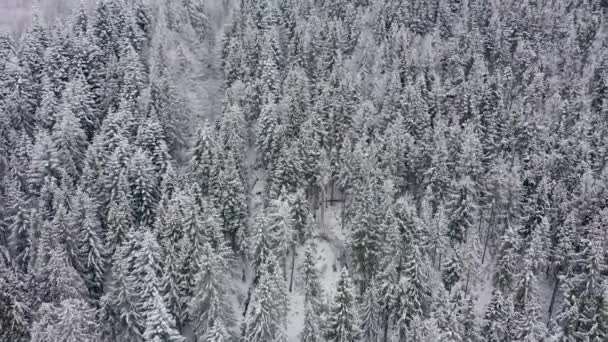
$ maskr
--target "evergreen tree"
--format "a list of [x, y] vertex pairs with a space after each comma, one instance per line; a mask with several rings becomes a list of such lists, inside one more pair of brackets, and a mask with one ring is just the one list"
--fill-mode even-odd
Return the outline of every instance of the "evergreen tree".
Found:
[[110, 204], [107, 213], [107, 220], [106, 224], [108, 228], [108, 234], [107, 238], [109, 250], [110, 251], [109, 255], [113, 255], [116, 248], [122, 244], [125, 240], [128, 232], [134, 223], [128, 196], [129, 194], [129, 190], [126, 175], [121, 175], [119, 181], [117, 194]]
[[80, 299], [66, 299], [57, 304], [44, 303], [39, 310], [38, 314], [39, 318], [32, 327], [32, 341], [67, 342], [78, 342], [76, 341], [91, 342], [98, 341], [99, 335], [99, 326], [95, 319], [94, 310], [84, 301]]
[[46, 131], [39, 131], [36, 136], [35, 143], [32, 150], [30, 165], [28, 171], [28, 180], [30, 184], [35, 191], [40, 191], [40, 190], [45, 182], [56, 182], [60, 178], [61, 168], [61, 163], [59, 153], [50, 136]]
[[87, 138], [79, 122], [73, 112], [68, 103], [63, 103], [60, 108], [51, 138], [54, 146], [57, 150], [59, 160], [63, 171], [74, 180], [77, 180], [81, 173], [87, 144]]
[[251, 300], [250, 308], [245, 321], [245, 338], [249, 341], [255, 342], [268, 341], [286, 341], [284, 326], [284, 321], [287, 308], [287, 305], [284, 287], [284, 283], [279, 274], [274, 256], [270, 255], [265, 263], [261, 267], [261, 271], [257, 285], [252, 295]]
[[9, 250], [15, 262], [26, 272], [33, 253], [33, 235], [34, 213], [31, 208], [26, 193], [21, 190], [18, 181], [12, 180], [5, 189], [6, 193], [7, 209], [3, 216], [8, 232], [8, 244]]
[[303, 330], [300, 336], [300, 342], [318, 342], [323, 340], [322, 328], [320, 326], [320, 320], [317, 313], [315, 311], [313, 304], [309, 302], [306, 302], [304, 310], [304, 324]]
[[191, 164], [193, 174], [199, 185], [202, 195], [206, 195], [210, 194], [214, 185], [218, 184], [217, 179], [219, 163], [219, 153], [215, 138], [215, 132], [211, 129], [213, 128], [206, 123], [199, 127], [194, 139]]
[[175, 342], [181, 342], [185, 340], [174, 327], [175, 325], [173, 317], [170, 314], [165, 305], [163, 298], [159, 293], [155, 291], [152, 296], [151, 301], [147, 305], [149, 306], [146, 319], [145, 328], [143, 335], [145, 341], [156, 342], [160, 341]]
[[50, 251], [48, 260], [40, 269], [36, 270], [36, 278], [39, 282], [38, 294], [43, 302], [58, 304], [67, 299], [71, 299], [84, 300], [87, 295], [87, 290], [85, 285], [79, 274], [70, 263], [65, 252], [59, 246]]
[[506, 340], [510, 336], [509, 325], [511, 321], [512, 309], [510, 305], [510, 301], [506, 300], [501, 291], [497, 288], [492, 293], [491, 299], [486, 309], [483, 321], [482, 330], [482, 334], [483, 339], [492, 342], [497, 342]]
[[231, 326], [234, 319], [231, 305], [229, 301], [230, 287], [229, 283], [230, 279], [226, 275], [230, 273], [226, 268], [226, 260], [221, 260], [222, 256], [217, 254], [213, 249], [210, 244], [207, 243], [203, 246], [200, 270], [196, 277], [196, 286], [192, 300], [189, 305], [190, 316], [193, 320], [193, 325], [196, 335], [201, 337], [210, 336], [211, 331], [217, 322]]
[[128, 172], [128, 178], [130, 187], [129, 198], [135, 222], [145, 225], [153, 223], [155, 210], [158, 199], [158, 191], [157, 187], [158, 178], [150, 157], [144, 150], [138, 148], [129, 161]]
[[73, 197], [71, 205], [70, 221], [73, 226], [72, 230], [76, 233], [76, 238], [78, 243], [79, 263], [83, 268], [81, 271], [89, 292], [94, 299], [98, 299], [103, 293], [103, 284], [105, 276], [106, 253], [105, 246], [105, 240], [103, 235], [101, 223], [98, 217], [98, 206], [93, 199], [85, 192], [79, 189]]
[[306, 245], [306, 248], [304, 254], [304, 260], [301, 271], [301, 277], [304, 284], [304, 296], [305, 302], [311, 303], [312, 309], [317, 310], [319, 309], [319, 305], [323, 295], [319, 273], [317, 269], [314, 256], [315, 246], [311, 239]]
[[365, 341], [376, 341], [379, 335], [380, 336], [382, 308], [380, 304], [381, 300], [380, 296], [378, 292], [378, 287], [373, 279], [363, 296], [363, 300], [360, 311], [361, 312], [362, 330], [362, 336]]
[[348, 272], [343, 266], [338, 282], [333, 304], [330, 309], [325, 336], [328, 341], [358, 341], [360, 337], [360, 324], [355, 305], [355, 298], [352, 293], [353, 289]]
[[461, 275], [463, 266], [460, 258], [456, 251], [453, 251], [447, 259], [443, 266], [442, 273], [442, 279], [445, 287], [448, 292], [452, 289], [455, 284], [460, 280]]
[[260, 157], [262, 164], [267, 168], [275, 161], [278, 154], [283, 143], [284, 133], [284, 129], [279, 117], [277, 106], [270, 98], [262, 107], [256, 133], [256, 146], [260, 153]]
[[512, 227], [508, 226], [500, 241], [500, 244], [498, 249], [497, 268], [495, 275], [495, 285], [503, 291], [507, 291], [511, 289], [518, 266], [517, 253], [520, 243], [516, 232]]
[[[279, 199], [272, 201], [268, 210], [269, 212], [270, 227], [275, 253], [280, 256], [284, 272], [284, 277], [287, 278], [288, 258], [290, 254], [295, 261], [295, 253], [296, 239], [293, 220], [290, 211], [288, 200], [282, 195]], [[294, 264], [292, 261], [292, 268]]]
[[236, 238], [246, 236], [246, 232], [247, 227], [246, 222], [247, 213], [245, 187], [240, 176], [236, 157], [232, 151], [228, 151], [222, 161], [222, 167], [219, 171], [217, 177], [217, 182], [214, 187], [213, 193], [220, 217], [222, 220], [224, 233], [228, 238], [234, 251], [238, 251], [243, 243]]
[[206, 335], [204, 341], [207, 342], [226, 342], [230, 340], [230, 336], [226, 328], [221, 320], [215, 320], [211, 328]]

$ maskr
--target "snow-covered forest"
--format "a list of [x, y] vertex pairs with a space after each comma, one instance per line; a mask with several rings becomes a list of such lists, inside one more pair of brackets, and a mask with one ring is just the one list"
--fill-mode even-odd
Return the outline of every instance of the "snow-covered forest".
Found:
[[106, 0], [65, 2], [45, 0], [24, 16], [4, 16], [0, 41], [0, 342], [256, 342], [287, 341], [318, 342], [608, 342], [608, 0]]

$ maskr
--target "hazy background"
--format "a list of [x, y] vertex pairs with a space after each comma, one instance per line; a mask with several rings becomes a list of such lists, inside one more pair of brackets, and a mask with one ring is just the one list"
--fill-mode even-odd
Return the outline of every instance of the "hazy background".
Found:
[[95, 0], [0, 0], [0, 32], [8, 32], [14, 38], [18, 38], [29, 23], [36, 8], [39, 10], [46, 22], [53, 22], [67, 13], [76, 5], [81, 2], [85, 3], [88, 5], [94, 4]]

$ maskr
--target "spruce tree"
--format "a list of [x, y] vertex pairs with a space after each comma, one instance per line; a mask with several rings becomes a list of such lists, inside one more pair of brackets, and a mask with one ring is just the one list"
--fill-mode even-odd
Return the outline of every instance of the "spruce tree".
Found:
[[504, 296], [499, 288], [493, 290], [491, 299], [485, 311], [481, 332], [483, 339], [489, 342], [496, 342], [503, 341], [510, 336], [508, 324], [510, 324], [512, 307], [509, 306], [510, 302], [505, 300]]
[[271, 341], [286, 341], [284, 321], [287, 307], [287, 300], [284, 288], [284, 282], [278, 270], [278, 266], [274, 256], [270, 255], [265, 263], [261, 266], [261, 270], [257, 284], [251, 298], [251, 303], [245, 321], [245, 332], [244, 336], [246, 340], [254, 342]]
[[345, 267], [343, 267], [337, 285], [336, 293], [329, 313], [325, 336], [328, 341], [358, 341], [360, 337], [360, 323], [356, 309], [356, 304], [351, 282], [349, 274]]
[[75, 342], [79, 341], [86, 342], [93, 342], [99, 340], [99, 326], [95, 318], [94, 309], [82, 299], [67, 299], [57, 304], [44, 303], [39, 310], [38, 315], [39, 318], [32, 327], [31, 340], [39, 342]]
[[130, 188], [129, 197], [132, 211], [136, 223], [146, 225], [153, 224], [156, 205], [158, 200], [158, 191], [157, 187], [158, 177], [150, 157], [144, 150], [138, 148], [132, 156], [129, 162], [128, 171], [128, 177]]
[[188, 308], [196, 336], [203, 337], [208, 336], [217, 322], [221, 322], [225, 329], [225, 324], [230, 327], [234, 319], [231, 304], [229, 300], [230, 290], [230, 279], [226, 276], [230, 273], [226, 268], [226, 262], [221, 260], [222, 256], [217, 254], [208, 242], [203, 247], [200, 263], [200, 271], [196, 276], [194, 294]]
[[377, 339], [380, 335], [382, 316], [383, 310], [381, 306], [381, 300], [377, 285], [373, 278], [363, 297], [363, 301], [360, 308], [362, 325], [361, 327], [362, 333], [362, 338], [367, 341], [377, 341]]
[[145, 342], [156, 342], [160, 341], [173, 342], [182, 342], [186, 339], [174, 328], [175, 324], [174, 319], [166, 308], [163, 298], [156, 290], [152, 296], [148, 305], [146, 317], [145, 329], [143, 335]]

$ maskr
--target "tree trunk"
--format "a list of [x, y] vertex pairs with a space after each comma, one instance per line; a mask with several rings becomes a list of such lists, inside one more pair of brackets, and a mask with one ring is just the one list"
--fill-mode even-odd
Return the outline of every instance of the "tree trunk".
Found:
[[290, 283], [289, 288], [289, 292], [292, 293], [294, 275], [295, 261], [296, 251], [295, 253], [295, 248], [296, 247], [292, 248], [292, 253], [291, 268]]
[[345, 193], [344, 195], [344, 199], [342, 203], [341, 218], [341, 226], [342, 230], [344, 230], [345, 224], [345, 211], [347, 198]]
[[385, 311], [383, 335], [383, 341], [386, 342], [388, 341], [388, 329], [389, 321], [388, 312], [389, 314], [388, 306], [385, 306]]
[[321, 227], [323, 232], [325, 232], [325, 193], [325, 189], [323, 189], [321, 193]]
[[559, 287], [560, 279], [556, 275], [556, 278], [551, 297], [550, 305], [548, 311], [548, 320], [547, 325], [549, 325], [551, 321], [553, 311], [556, 297]]
[[491, 211], [490, 215], [490, 219], [486, 233], [486, 239], [484, 244], [484, 248], [482, 256], [481, 264], [483, 265], [485, 260], [486, 252], [490, 237], [493, 232], [494, 210], [494, 202], [493, 202]]
[[465, 295], [469, 294], [468, 293], [469, 280], [470, 274], [470, 268], [469, 270], [468, 268], [467, 273], [465, 288]]

